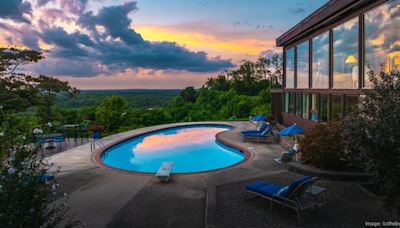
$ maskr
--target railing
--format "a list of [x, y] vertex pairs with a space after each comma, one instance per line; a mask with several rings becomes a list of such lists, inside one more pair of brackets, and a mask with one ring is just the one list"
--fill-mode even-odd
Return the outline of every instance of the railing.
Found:
[[96, 144], [98, 145], [100, 149], [104, 150], [105, 149], [105, 145], [99, 140], [94, 139], [90, 142], [90, 146], [91, 152], [92, 152], [96, 150]]

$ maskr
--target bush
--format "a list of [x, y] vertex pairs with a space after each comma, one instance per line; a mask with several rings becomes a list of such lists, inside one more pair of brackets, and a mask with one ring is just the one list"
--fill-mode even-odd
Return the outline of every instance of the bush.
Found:
[[385, 195], [385, 199], [387, 206], [396, 207], [400, 210], [400, 133], [399, 129], [400, 125], [400, 72], [374, 74], [370, 71], [370, 79], [373, 85], [371, 90], [365, 92], [361, 103], [356, 111], [345, 119], [343, 137], [343, 141], [346, 157], [356, 165], [361, 167], [373, 176], [376, 184]]
[[[56, 227], [62, 223], [67, 227], [71, 227], [79, 224], [78, 220], [74, 222], [72, 217], [66, 214], [69, 208], [67, 205], [68, 198], [66, 194], [64, 200], [57, 200], [56, 192], [58, 185], [54, 180], [49, 182], [41, 179], [42, 175], [46, 174], [50, 167], [46, 160], [39, 156], [37, 148], [31, 147], [24, 144], [16, 143], [13, 147], [6, 150], [0, 164], [0, 227]], [[0, 140], [5, 137], [1, 135]]]
[[315, 128], [305, 135], [305, 138], [302, 139], [300, 143], [301, 152], [304, 159], [308, 161], [317, 167], [329, 169], [348, 169], [347, 163], [345, 162], [343, 148], [341, 141], [342, 126], [340, 122], [332, 122], [328, 124], [318, 124]]

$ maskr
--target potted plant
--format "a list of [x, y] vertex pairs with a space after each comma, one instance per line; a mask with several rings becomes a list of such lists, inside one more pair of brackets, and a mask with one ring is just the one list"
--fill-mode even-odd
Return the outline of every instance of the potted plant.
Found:
[[99, 139], [101, 138], [101, 134], [104, 130], [104, 126], [100, 124], [89, 125], [89, 130], [93, 132], [94, 133], [92, 135], [93, 139]]

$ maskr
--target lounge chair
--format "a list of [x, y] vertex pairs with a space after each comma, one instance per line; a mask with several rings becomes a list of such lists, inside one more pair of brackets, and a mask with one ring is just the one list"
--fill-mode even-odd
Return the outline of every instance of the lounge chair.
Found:
[[161, 166], [156, 174], [156, 175], [162, 183], [163, 182], [168, 182], [170, 175], [171, 172], [174, 164], [173, 162], [163, 162]]
[[286, 151], [284, 151], [282, 152], [280, 157], [274, 159], [274, 161], [275, 161], [280, 164], [287, 162], [293, 161], [293, 159], [296, 155], [298, 151], [298, 147], [296, 143], [294, 146]]
[[255, 130], [244, 130], [240, 132], [241, 134], [254, 133], [262, 133], [268, 126], [268, 124], [267, 123], [263, 123], [262, 125]]
[[300, 212], [317, 206], [317, 203], [315, 202], [301, 197], [306, 190], [315, 182], [317, 178], [309, 176], [304, 176], [294, 181], [287, 186], [282, 186], [276, 185], [262, 181], [258, 181], [251, 183], [246, 186], [246, 189], [249, 193], [257, 195], [254, 197], [262, 197], [270, 200], [270, 205], [269, 210], [271, 213], [272, 205], [274, 202], [293, 209], [296, 210], [299, 226], [301, 221], [300, 218]]
[[271, 123], [263, 132], [259, 133], [245, 133], [241, 134], [241, 137], [243, 141], [254, 140], [260, 141], [264, 140], [271, 135], [272, 131], [274, 128], [276, 124], [275, 123]]

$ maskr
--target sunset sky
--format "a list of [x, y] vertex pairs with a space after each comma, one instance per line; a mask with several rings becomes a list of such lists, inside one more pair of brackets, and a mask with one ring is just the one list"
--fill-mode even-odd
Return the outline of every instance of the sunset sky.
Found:
[[126, 89], [130, 88], [167, 89], [183, 88], [187, 86], [200, 87], [208, 77], [216, 76], [220, 72], [234, 67], [244, 59], [254, 60], [263, 55], [270, 55], [281, 50], [275, 47], [275, 38], [297, 23], [313, 11], [323, 5], [327, 0], [214, 0], [140, 0], [136, 1], [122, 0], [1, 0], [0, 5], [0, 46], [17, 46], [29, 48], [43, 52], [46, 58], [37, 64], [26, 66], [22, 69], [35, 75], [40, 74], [57, 77], [62, 80], [66, 80], [79, 89]]

